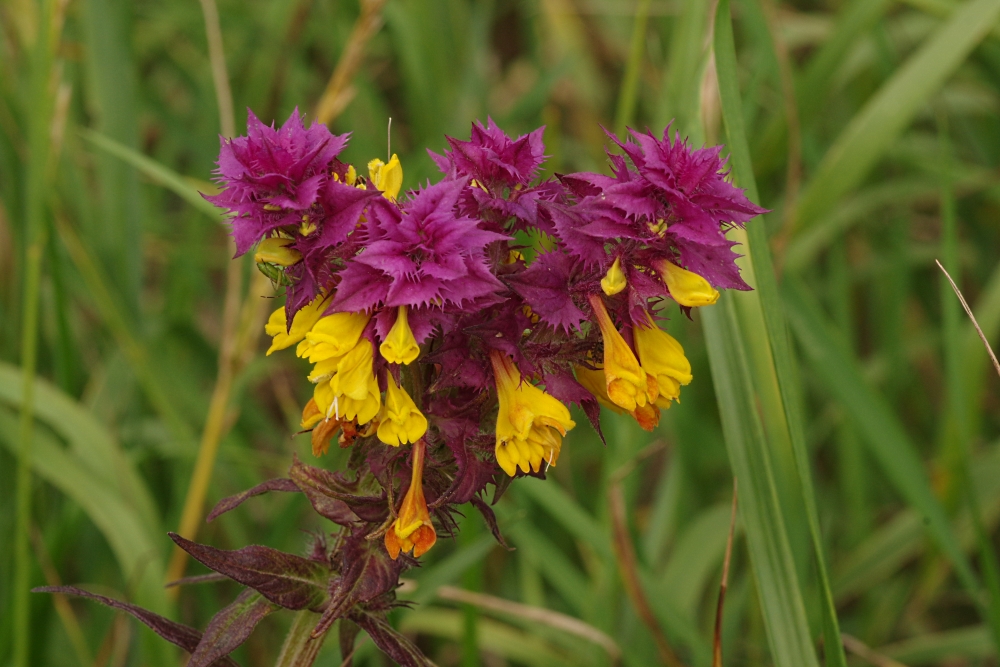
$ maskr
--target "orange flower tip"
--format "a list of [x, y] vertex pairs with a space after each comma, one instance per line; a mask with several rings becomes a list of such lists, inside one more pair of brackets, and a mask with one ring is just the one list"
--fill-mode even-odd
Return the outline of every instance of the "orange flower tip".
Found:
[[400, 542], [394, 531], [394, 527], [390, 527], [386, 532], [384, 538], [384, 545], [392, 560], [397, 560], [401, 551], [401, 547]]
[[341, 423], [335, 419], [323, 419], [313, 428], [311, 438], [312, 452], [314, 456], [319, 457], [326, 454], [329, 449], [331, 439], [341, 427]]
[[636, 420], [640, 427], [647, 431], [653, 431], [659, 423], [660, 413], [659, 409], [655, 406], [651, 404], [637, 408], [632, 415]]

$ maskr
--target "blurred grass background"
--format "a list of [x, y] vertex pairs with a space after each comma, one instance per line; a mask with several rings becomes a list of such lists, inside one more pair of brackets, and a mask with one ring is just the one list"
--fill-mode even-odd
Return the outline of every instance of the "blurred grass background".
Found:
[[[512, 552], [498, 548], [473, 512], [458, 539], [438, 541], [401, 595], [420, 604], [393, 617], [439, 665], [711, 665], [712, 632], [736, 473], [741, 506], [722, 630], [726, 665], [844, 665], [835, 637], [842, 632], [849, 665], [997, 665], [1000, 612], [994, 545], [1000, 520], [999, 386], [981, 344], [933, 262], [938, 257], [954, 276], [994, 345], [1000, 335], [1000, 0], [722, 0], [675, 0], [219, 0], [217, 19], [227, 74], [211, 67], [212, 3], [108, 0], [2, 0], [0, 13], [0, 663], [22, 665], [180, 665], [184, 659], [141, 627], [88, 603], [18, 594], [27, 587], [62, 582], [129, 599], [199, 628], [237, 594], [231, 584], [188, 586], [176, 596], [162, 588], [172, 555], [165, 533], [194, 518], [199, 540], [227, 549], [255, 542], [300, 552], [309, 530], [327, 530], [303, 498], [273, 493], [205, 526], [202, 506], [283, 473], [293, 452], [309, 459], [308, 438], [292, 436], [309, 389], [292, 355], [263, 356], [261, 317], [280, 303], [247, 261], [234, 262], [221, 219], [193, 193], [208, 190], [220, 133], [233, 115], [238, 134], [248, 106], [264, 121], [282, 122], [296, 106], [312, 116], [361, 16], [362, 58], [342, 70], [333, 132], [354, 132], [345, 157], [357, 165], [385, 154], [388, 117], [408, 188], [437, 177], [424, 148], [442, 150], [445, 134], [467, 138], [471, 120], [491, 116], [512, 135], [546, 124], [547, 172], [605, 169], [602, 128], [673, 126], [697, 144], [726, 142], [737, 182], [772, 212], [741, 236], [755, 293], [728, 296], [690, 321], [675, 311], [668, 326], [692, 359], [695, 379], [652, 435], [611, 414], [603, 415], [607, 449], [580, 419], [547, 483], [523, 479], [496, 507]], [[291, 618], [268, 618], [236, 656], [243, 665], [272, 665]], [[386, 665], [367, 642], [355, 654], [355, 665]], [[316, 664], [341, 664], [333, 639]], [[207, 483], [204, 503], [188, 491], [199, 474]], [[228, 78], [235, 115], [219, 88]]]

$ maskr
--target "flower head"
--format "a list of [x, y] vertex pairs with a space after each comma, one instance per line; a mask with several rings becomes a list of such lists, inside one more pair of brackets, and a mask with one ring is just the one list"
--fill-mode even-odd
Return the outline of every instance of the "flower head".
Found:
[[386, 204], [369, 207], [367, 232], [369, 240], [364, 250], [345, 268], [332, 306], [339, 310], [366, 310], [382, 305], [390, 307], [433, 304], [460, 307], [503, 290], [504, 286], [490, 271], [486, 261], [485, 248], [492, 241], [507, 240], [506, 236], [480, 229], [476, 220], [455, 214], [455, 205], [464, 184], [460, 181], [445, 181], [420, 190], [401, 208]]
[[384, 443], [394, 446], [409, 443], [415, 443], [426, 434], [428, 424], [426, 418], [420, 411], [406, 390], [396, 384], [395, 380], [389, 377], [384, 406], [379, 416], [379, 425], [377, 431], [378, 438]]
[[544, 158], [544, 145], [542, 141], [543, 128], [539, 128], [529, 134], [513, 139], [505, 133], [493, 121], [490, 117], [485, 127], [478, 121], [473, 124], [470, 140], [466, 142], [448, 136], [447, 140], [452, 150], [446, 151], [443, 157], [430, 153], [444, 172], [473, 178], [479, 184], [489, 189], [505, 185], [511, 187], [528, 184], [535, 176]]
[[513, 477], [519, 468], [524, 472], [532, 471], [538, 472], [543, 461], [555, 466], [559, 455], [563, 436], [576, 425], [565, 405], [544, 391], [522, 380], [520, 373], [509, 357], [497, 351], [492, 351], [490, 357], [495, 376], [499, 405], [496, 433], [496, 458], [502, 469]]
[[350, 420], [360, 424], [367, 423], [376, 417], [381, 406], [381, 394], [378, 383], [373, 372], [373, 345], [363, 337], [351, 350], [342, 356], [325, 359], [317, 363], [309, 379], [316, 384], [313, 397], [320, 412], [327, 417], [333, 416], [339, 420]]
[[346, 144], [349, 135], [333, 136], [324, 124], [313, 123], [307, 130], [297, 109], [279, 129], [264, 125], [252, 112], [248, 112], [248, 136], [222, 140], [217, 172], [223, 188], [219, 195], [205, 197], [211, 202], [234, 213], [232, 224], [238, 254], [242, 254], [271, 231], [284, 226], [299, 227], [303, 216], [316, 204], [322, 187], [330, 179], [330, 165]]
[[425, 451], [426, 445], [422, 439], [413, 444], [413, 456], [410, 486], [404, 498], [396, 519], [386, 532], [384, 538], [385, 547], [393, 560], [397, 559], [400, 553], [412, 553], [414, 557], [419, 557], [428, 551], [436, 543], [436, 532], [431, 522], [423, 490], [423, 476]]

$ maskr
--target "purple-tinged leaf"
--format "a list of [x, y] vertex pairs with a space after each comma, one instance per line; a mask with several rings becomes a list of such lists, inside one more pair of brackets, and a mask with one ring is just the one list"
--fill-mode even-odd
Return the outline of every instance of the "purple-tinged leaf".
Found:
[[232, 510], [248, 499], [271, 491], [294, 492], [301, 491], [292, 480], [284, 478], [277, 478], [266, 481], [238, 494], [221, 499], [206, 518], [206, 522], [211, 522], [220, 515]]
[[304, 464], [296, 456], [289, 472], [290, 476], [310, 501], [317, 513], [339, 525], [348, 526], [359, 521], [382, 522], [388, 515], [388, 505], [386, 499], [379, 497], [357, 495], [336, 473]]
[[[127, 612], [152, 630], [161, 637], [190, 653], [194, 652], [202, 639], [202, 633], [193, 628], [170, 620], [136, 605], [93, 593], [73, 586], [47, 586], [31, 589], [36, 593], [49, 593], [70, 595], [82, 597], [99, 602], [109, 607]], [[238, 663], [227, 657], [220, 657], [213, 663], [211, 667], [239, 667]]]
[[434, 663], [424, 656], [420, 649], [404, 636], [393, 628], [383, 617], [358, 610], [350, 614], [349, 618], [366, 631], [375, 644], [389, 657], [403, 667], [435, 667]]
[[332, 581], [330, 589], [330, 601], [313, 632], [314, 637], [324, 634], [337, 619], [347, 615], [351, 608], [358, 604], [370, 601], [398, 587], [400, 573], [408, 565], [405, 559], [392, 560], [380, 540], [367, 540], [367, 532], [355, 531], [346, 542], [341, 553], [341, 575]]
[[193, 542], [173, 533], [168, 533], [172, 540], [192, 556], [207, 567], [259, 592], [270, 601], [289, 609], [318, 608], [326, 599], [326, 585], [331, 573], [328, 567], [310, 560], [260, 545], [251, 545], [235, 551], [220, 550]]
[[521, 273], [509, 277], [508, 281], [513, 288], [542, 320], [554, 328], [562, 328], [568, 333], [578, 329], [587, 316], [574, 304], [570, 291], [570, 277], [574, 262], [565, 252], [557, 251], [540, 254], [529, 267]]
[[501, 546], [509, 551], [515, 550], [509, 546], [504, 539], [499, 529], [496, 517], [490, 506], [483, 501], [480, 497], [474, 496], [469, 501], [482, 515], [493, 536]]
[[187, 667], [208, 667], [220, 658], [226, 656], [246, 641], [258, 623], [280, 607], [269, 601], [253, 590], [246, 589], [239, 594], [235, 601], [214, 615], [206, 628], [201, 640], [189, 661]]

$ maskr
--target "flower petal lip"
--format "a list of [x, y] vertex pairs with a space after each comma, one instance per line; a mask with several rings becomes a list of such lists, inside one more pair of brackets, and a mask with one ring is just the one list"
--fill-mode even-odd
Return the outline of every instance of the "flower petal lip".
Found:
[[421, 412], [405, 389], [396, 384], [395, 380], [390, 376], [387, 385], [385, 401], [379, 416], [379, 425], [377, 431], [378, 438], [386, 444], [393, 446], [416, 442], [426, 434], [428, 425], [427, 419]]
[[380, 347], [380, 354], [391, 363], [409, 365], [419, 356], [420, 349], [408, 322], [407, 306], [399, 306], [396, 320]]
[[594, 311], [604, 344], [604, 352], [603, 367], [606, 378], [608, 396], [613, 403], [630, 412], [650, 401], [646, 376], [633, 352], [615, 326], [600, 296], [590, 295], [590, 303]]

